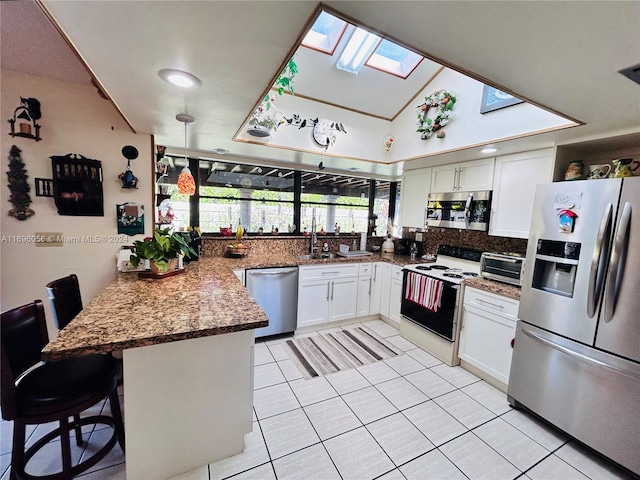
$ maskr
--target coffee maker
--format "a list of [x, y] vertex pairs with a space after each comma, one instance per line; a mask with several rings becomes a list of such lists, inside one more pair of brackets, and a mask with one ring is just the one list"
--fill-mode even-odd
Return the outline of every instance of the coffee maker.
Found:
[[410, 255], [411, 244], [415, 243], [417, 247], [417, 256], [419, 257], [424, 254], [424, 250], [423, 243], [407, 238], [403, 238], [398, 240], [395, 253], [397, 255]]

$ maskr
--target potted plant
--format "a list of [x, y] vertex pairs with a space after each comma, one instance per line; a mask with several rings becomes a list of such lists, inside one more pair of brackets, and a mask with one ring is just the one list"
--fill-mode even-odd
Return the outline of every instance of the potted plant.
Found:
[[134, 241], [134, 252], [130, 257], [130, 261], [133, 266], [137, 267], [140, 261], [146, 259], [150, 260], [150, 266], [152, 273], [161, 274], [175, 269], [177, 264], [179, 255], [184, 254], [187, 258], [191, 258], [191, 255], [197, 255], [195, 251], [186, 242], [182, 236], [175, 232], [170, 234], [171, 227], [162, 229], [159, 228], [155, 230], [153, 237], [147, 237], [143, 240]]

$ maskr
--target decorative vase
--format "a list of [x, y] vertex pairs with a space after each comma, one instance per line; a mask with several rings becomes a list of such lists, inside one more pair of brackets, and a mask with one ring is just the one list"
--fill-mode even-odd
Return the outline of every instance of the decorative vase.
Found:
[[168, 260], [167, 263], [166, 268], [162, 268], [161, 266], [157, 265], [155, 261], [151, 260], [150, 262], [150, 269], [152, 273], [158, 275], [162, 275], [177, 269], [178, 263], [178, 257]]
[[584, 178], [584, 165], [581, 160], [577, 160], [571, 162], [565, 173], [564, 180], [578, 180]]

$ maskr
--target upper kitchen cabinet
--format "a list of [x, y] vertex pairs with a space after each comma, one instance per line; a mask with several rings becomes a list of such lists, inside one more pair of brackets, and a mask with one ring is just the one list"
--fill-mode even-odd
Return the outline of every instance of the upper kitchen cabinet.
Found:
[[402, 181], [400, 208], [400, 224], [404, 227], [418, 227], [422, 228], [426, 223], [425, 214], [428, 196], [431, 184], [432, 172], [431, 167], [417, 170], [403, 172]]
[[431, 193], [442, 193], [464, 191], [475, 191], [492, 190], [493, 185], [494, 163], [494, 158], [483, 159], [462, 163], [432, 167], [431, 186]]
[[489, 235], [519, 238], [528, 238], [533, 206], [536, 184], [552, 182], [554, 163], [554, 150], [550, 148], [535, 151], [503, 156], [496, 158], [493, 194], [489, 229]]

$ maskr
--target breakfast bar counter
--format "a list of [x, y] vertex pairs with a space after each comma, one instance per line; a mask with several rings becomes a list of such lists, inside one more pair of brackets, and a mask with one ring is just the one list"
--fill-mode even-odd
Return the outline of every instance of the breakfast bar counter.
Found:
[[244, 435], [252, 430], [254, 329], [268, 325], [268, 318], [234, 275], [228, 264], [220, 259], [202, 259], [186, 266], [185, 273], [159, 280], [139, 279], [136, 273], [120, 274], [84, 308], [80, 314], [44, 348], [44, 360], [56, 360], [68, 357], [123, 350], [123, 370], [127, 479], [166, 479], [241, 452], [244, 447]]

